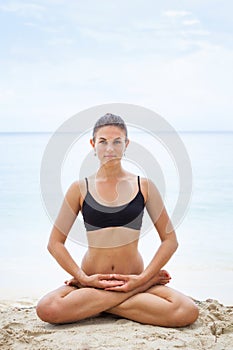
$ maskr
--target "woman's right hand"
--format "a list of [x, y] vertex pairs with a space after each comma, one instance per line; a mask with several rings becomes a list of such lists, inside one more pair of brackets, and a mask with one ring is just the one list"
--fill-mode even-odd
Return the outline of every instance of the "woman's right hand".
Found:
[[91, 275], [89, 276], [83, 273], [81, 273], [77, 278], [73, 278], [70, 280], [65, 282], [66, 285], [80, 287], [78, 288], [87, 287], [91, 287], [95, 288], [104, 289], [114, 287], [121, 286], [125, 283], [123, 280], [119, 280], [114, 278], [114, 275], [110, 274], [97, 274]]

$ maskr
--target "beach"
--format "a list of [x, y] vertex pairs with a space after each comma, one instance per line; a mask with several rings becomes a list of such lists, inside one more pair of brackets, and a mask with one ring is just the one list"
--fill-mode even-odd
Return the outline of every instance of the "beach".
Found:
[[174, 350], [180, 349], [205, 350], [209, 349], [214, 350], [232, 350], [233, 338], [233, 307], [223, 305], [216, 300], [210, 299], [201, 302], [195, 301], [199, 305], [200, 315], [197, 321], [191, 326], [180, 328], [167, 328], [141, 324], [121, 318], [111, 316], [106, 314], [81, 321], [72, 324], [60, 325], [55, 325], [47, 324], [38, 319], [35, 310], [36, 300], [32, 300], [26, 298], [18, 300], [9, 300], [0, 302], [0, 310], [1, 314], [0, 321], [0, 346], [2, 350], [24, 350], [28, 349], [37, 350], [71, 350], [114, 349], [119, 350], [123, 349], [142, 350]]
[[[128, 350], [233, 350], [233, 217], [232, 213], [233, 183], [233, 164], [231, 155], [233, 147], [233, 104], [232, 96], [233, 74], [232, 20], [233, 2], [228, 0], [223, 3], [210, 1], [65, 1], [57, 0], [43, 1], [10, 0], [0, 1], [1, 53], [0, 108], [0, 293], [0, 350]], [[88, 274], [99, 272], [139, 273], [144, 270], [142, 276], [157, 274], [159, 269], [166, 270], [171, 277], [167, 286], [193, 299], [200, 311], [198, 319], [189, 327], [169, 328], [142, 324], [103, 312], [99, 315], [70, 324], [54, 325], [41, 321], [36, 312], [36, 305], [42, 297], [60, 287], [77, 273], [80, 266]], [[128, 130], [125, 136], [105, 133], [97, 138], [98, 119], [108, 112], [123, 117]], [[127, 241], [135, 239], [131, 247], [137, 247], [142, 260], [126, 248], [107, 251], [98, 259], [109, 242], [111, 246], [120, 242], [122, 237]], [[61, 239], [71, 257], [54, 246], [51, 234], [55, 223], [68, 236]], [[97, 238], [98, 230], [88, 232], [83, 203], [89, 203], [85, 193], [93, 197], [89, 204], [89, 216], [94, 223], [93, 228], [107, 228]], [[78, 181], [86, 182], [86, 186], [76, 186], [78, 197], [69, 191], [65, 207], [72, 206], [72, 210], [59, 212], [69, 187]], [[120, 158], [124, 173], [117, 167], [109, 174], [100, 164]], [[178, 242], [176, 251], [165, 237], [165, 231], [170, 235], [172, 223]], [[158, 190], [170, 219], [165, 228], [159, 197], [151, 182]], [[138, 230], [142, 212], [133, 221], [129, 218], [141, 208], [145, 208], [139, 237], [133, 230]], [[95, 240], [101, 241], [104, 236], [100, 249], [92, 249], [94, 255], [85, 253]], [[128, 172], [140, 178], [137, 195], [135, 184]], [[95, 215], [91, 202], [97, 202], [97, 212], [108, 212], [102, 216]], [[131, 258], [144, 263], [140, 269], [134, 264], [131, 270]], [[72, 226], [65, 218], [78, 214]], [[108, 213], [119, 211], [119, 216], [110, 217]], [[163, 316], [170, 318], [169, 312], [163, 311]], [[84, 306], [91, 308], [89, 298]], [[104, 301], [101, 310], [109, 308]], [[84, 255], [88, 264], [82, 264]], [[147, 311], [142, 308], [140, 316]], [[116, 227], [121, 227], [119, 236]]]
[[[0, 141], [2, 150], [7, 146], [8, 152], [2, 154], [0, 177], [3, 186], [1, 202], [1, 245], [0, 270], [1, 274], [0, 287], [0, 305], [1, 315], [0, 348], [4, 350], [87, 349], [148, 349], [163, 350], [178, 349], [203, 350], [207, 349], [226, 350], [233, 350], [233, 306], [232, 291], [233, 281], [232, 254], [232, 215], [231, 211], [232, 191], [232, 165], [227, 161], [226, 150], [232, 149], [233, 139], [231, 134], [223, 133], [215, 134], [189, 133], [181, 134], [192, 160], [193, 178], [193, 194], [189, 209], [182, 223], [177, 229], [179, 247], [176, 253], [165, 267], [172, 276], [170, 286], [196, 299], [200, 309], [200, 318], [192, 325], [185, 328], [172, 329], [139, 324], [131, 321], [107, 315], [82, 321], [74, 324], [57, 326], [46, 324], [39, 320], [35, 311], [37, 300], [47, 292], [58, 287], [69, 277], [49, 254], [46, 248], [52, 224], [46, 213], [41, 200], [39, 177], [41, 159], [50, 134], [18, 134], [1, 134]], [[139, 247], [146, 266], [150, 261], [159, 245], [157, 233], [151, 230], [140, 238]], [[79, 265], [86, 248], [81, 242], [68, 239], [67, 247]], [[74, 161], [69, 162], [67, 157], [67, 162], [64, 166], [63, 187], [64, 191], [78, 172], [78, 164], [73, 168]], [[169, 174], [167, 190], [167, 198], [174, 200], [167, 204], [171, 213], [176, 196], [176, 181], [165, 168], [164, 174]], [[149, 141], [144, 137], [143, 144]]]

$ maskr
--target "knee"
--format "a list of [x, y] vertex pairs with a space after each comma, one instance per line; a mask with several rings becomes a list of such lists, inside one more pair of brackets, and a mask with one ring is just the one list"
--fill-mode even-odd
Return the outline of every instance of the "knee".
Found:
[[45, 297], [39, 301], [36, 308], [36, 312], [38, 316], [42, 321], [54, 324], [59, 323], [59, 313], [60, 315], [59, 309], [59, 305], [58, 301], [48, 297]]
[[193, 304], [189, 306], [189, 312], [188, 310], [190, 318], [189, 319], [189, 323], [188, 323], [189, 325], [193, 323], [198, 319], [199, 315], [199, 310], [197, 306], [194, 302], [191, 303]]
[[180, 306], [177, 310], [174, 316], [175, 316], [175, 319], [176, 327], [183, 327], [188, 326], [194, 323], [197, 319], [199, 315], [199, 310], [196, 304], [190, 299], [181, 305]]

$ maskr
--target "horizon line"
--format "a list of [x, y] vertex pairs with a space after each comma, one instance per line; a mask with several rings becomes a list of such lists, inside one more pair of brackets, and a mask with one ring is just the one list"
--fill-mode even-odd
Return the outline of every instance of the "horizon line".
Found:
[[[233, 133], [233, 130], [215, 130], [201, 129], [198, 129], [194, 130], [175, 130], [176, 132], [181, 133]], [[10, 131], [4, 130], [6, 131], [0, 131], [0, 134], [53, 134], [57, 132], [58, 131], [37, 131], [33, 130], [15, 131]], [[77, 130], [75, 131], [66, 131], [61, 133], [78, 133], [82, 131]], [[161, 132], [167, 132], [166, 130], [164, 131], [158, 131]], [[155, 130], [148, 130], [153, 132]], [[169, 130], [168, 132], [170, 132]]]

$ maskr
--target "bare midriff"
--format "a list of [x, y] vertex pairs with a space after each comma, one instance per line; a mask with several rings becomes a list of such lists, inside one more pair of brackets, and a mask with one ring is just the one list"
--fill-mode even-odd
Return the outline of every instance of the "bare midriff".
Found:
[[106, 228], [94, 231], [87, 232], [88, 243], [89, 245], [88, 249], [82, 260], [82, 270], [88, 275], [100, 273], [103, 274], [115, 273], [124, 274], [140, 274], [144, 268], [142, 257], [138, 251], [138, 241], [140, 232], [136, 230], [120, 227], [116, 227], [112, 228]]

